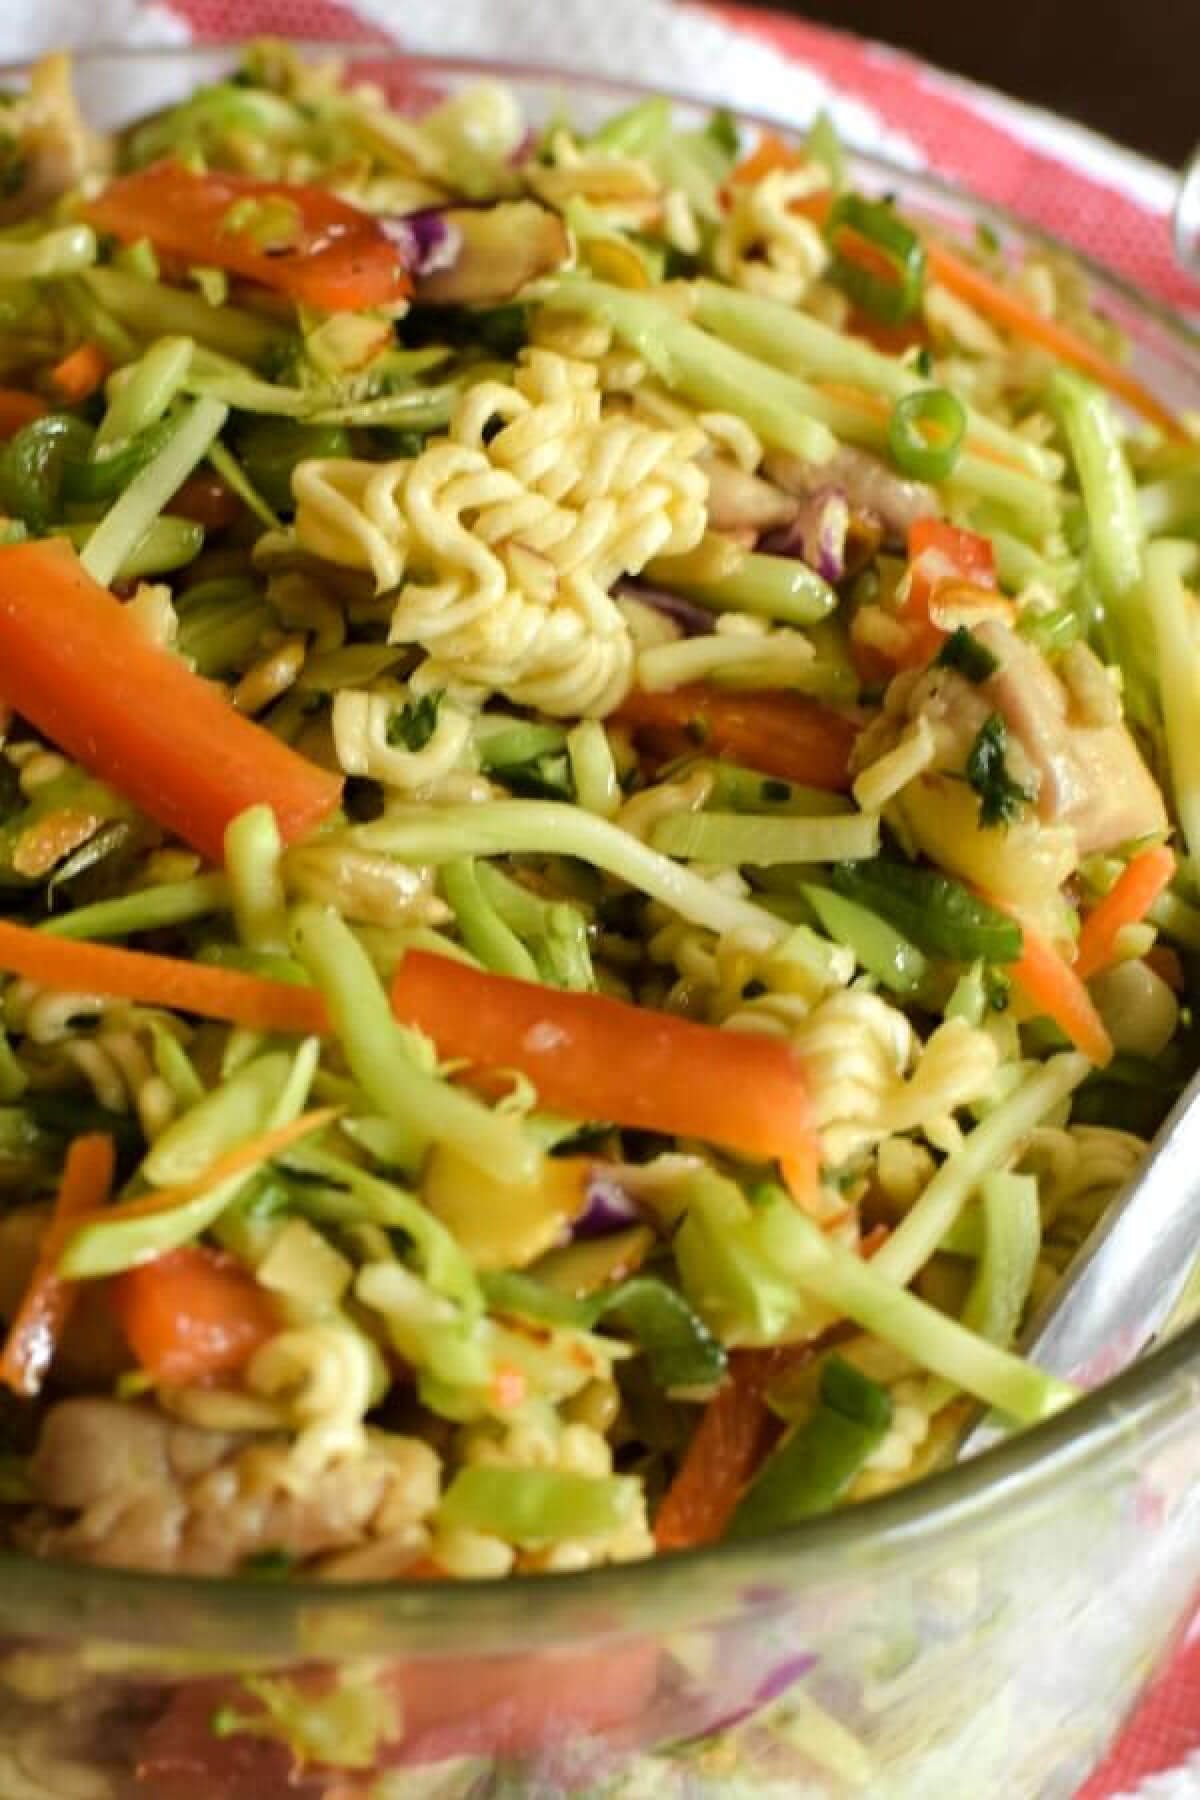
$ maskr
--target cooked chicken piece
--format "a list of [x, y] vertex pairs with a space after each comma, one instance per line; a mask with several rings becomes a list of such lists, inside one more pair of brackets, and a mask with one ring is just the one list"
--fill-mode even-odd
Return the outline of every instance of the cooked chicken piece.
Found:
[[37, 1554], [65, 1556], [95, 1564], [215, 1574], [232, 1573], [255, 1555], [278, 1550], [300, 1561], [386, 1539], [392, 1550], [407, 1535], [415, 1557], [427, 1546], [423, 1521], [437, 1504], [440, 1468], [436, 1454], [421, 1441], [370, 1434], [366, 1454], [300, 1477], [285, 1440], [274, 1436], [222, 1433], [175, 1422], [151, 1406], [93, 1398], [64, 1401], [48, 1412], [29, 1471], [37, 1508], [17, 1528], [18, 1541]]
[[32, 71], [29, 90], [0, 115], [0, 227], [35, 215], [80, 182], [86, 172], [106, 169], [110, 159], [106, 141], [86, 127], [71, 85], [70, 57], [58, 52], [41, 60]]
[[889, 542], [903, 542], [911, 525], [919, 518], [941, 515], [942, 507], [935, 490], [926, 484], [899, 476], [880, 459], [855, 448], [840, 447], [828, 462], [813, 464], [789, 452], [771, 451], [763, 461], [766, 475], [791, 495], [806, 496], [823, 489], [840, 489], [853, 509], [877, 514]]
[[726, 458], [715, 456], [705, 460], [704, 467], [709, 479], [708, 522], [710, 529], [723, 532], [747, 529], [760, 533], [788, 526], [800, 511], [797, 499]]
[[893, 747], [909, 722], [923, 716], [933, 728], [938, 751], [929, 773], [961, 775], [979, 731], [991, 714], [1000, 713], [1007, 728], [1006, 764], [1009, 776], [1028, 793], [1042, 825], [1070, 831], [1079, 858], [1167, 828], [1164, 799], [1121, 718], [1119, 703], [1101, 664], [1086, 646], [1077, 643], [1054, 669], [1034, 645], [998, 619], [981, 619], [972, 634], [997, 662], [996, 671], [977, 685], [936, 664], [919, 674], [901, 673], [891, 684], [881, 717], [863, 734], [855, 751], [859, 770]]
[[1072, 682], [1068, 687], [1033, 644], [997, 620], [984, 620], [974, 635], [1001, 665], [980, 690], [1001, 714], [1039, 776], [1037, 808], [1043, 820], [1073, 828], [1081, 857], [1111, 849], [1124, 842], [1167, 830], [1167, 819], [1162, 796], [1125, 725], [1118, 718], [1096, 723], [1098, 683], [1108, 683], [1101, 667], [1085, 646], [1077, 645], [1064, 670]]

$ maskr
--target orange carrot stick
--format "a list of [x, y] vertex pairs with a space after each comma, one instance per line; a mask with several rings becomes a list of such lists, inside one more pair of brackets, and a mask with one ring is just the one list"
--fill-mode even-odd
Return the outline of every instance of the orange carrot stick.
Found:
[[84, 1214], [100, 1209], [111, 1188], [115, 1158], [112, 1138], [101, 1133], [76, 1138], [70, 1144], [51, 1220], [43, 1239], [35, 1268], [0, 1355], [0, 1382], [22, 1397], [35, 1396], [56, 1352], [77, 1294], [77, 1285], [60, 1277], [55, 1270], [65, 1236]]
[[285, 843], [307, 834], [339, 803], [341, 780], [310, 762], [232, 708], [222, 693], [145, 637], [125, 607], [89, 576], [68, 544], [56, 539], [0, 547], [0, 696], [56, 745], [166, 828], [216, 862], [222, 862], [224, 830], [235, 816], [257, 801], [270, 805]]
[[89, 340], [78, 346], [53, 367], [50, 372], [50, 381], [60, 399], [69, 404], [79, 404], [100, 388], [110, 372], [111, 363], [99, 345]]
[[306, 1035], [327, 1033], [330, 1028], [325, 1003], [317, 990], [251, 974], [118, 947], [56, 937], [0, 920], [0, 969], [58, 991], [99, 993], [262, 1030]]
[[1132, 858], [1112, 888], [1089, 913], [1081, 930], [1074, 967], [1075, 974], [1086, 981], [1111, 963], [1116, 958], [1119, 933], [1129, 925], [1139, 923], [1172, 879], [1176, 864], [1175, 855], [1166, 846], [1154, 846], [1144, 850]]

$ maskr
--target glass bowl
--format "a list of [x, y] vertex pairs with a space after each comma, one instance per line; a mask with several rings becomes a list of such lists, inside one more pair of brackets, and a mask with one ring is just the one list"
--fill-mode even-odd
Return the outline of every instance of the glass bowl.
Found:
[[[1085, 1778], [1190, 1614], [1200, 1580], [1200, 1323], [1067, 1413], [922, 1484], [766, 1539], [587, 1573], [458, 1585], [219, 1581], [100, 1570], [0, 1554], [0, 1800], [408, 1800], [408, 1796], [787, 1796], [789, 1800], [1066, 1800]], [[563, 100], [588, 125], [637, 96], [637, 88], [524, 68], [426, 61], [353, 46], [353, 70], [411, 106], [486, 74], [509, 80], [535, 123]], [[85, 55], [77, 71], [90, 116], [108, 126], [162, 105], [229, 70], [238, 52], [227, 48]], [[1200, 406], [1200, 343], [1163, 311], [1097, 268], [1088, 269], [1096, 299], [1131, 337], [1141, 378], [1180, 408]], [[855, 180], [962, 234], [984, 218], [1006, 246], [1046, 246], [1047, 239], [936, 181], [866, 158], [853, 158]], [[238, 1718], [300, 1720], [316, 1758], [298, 1770], [275, 1737], [236, 1731]]]

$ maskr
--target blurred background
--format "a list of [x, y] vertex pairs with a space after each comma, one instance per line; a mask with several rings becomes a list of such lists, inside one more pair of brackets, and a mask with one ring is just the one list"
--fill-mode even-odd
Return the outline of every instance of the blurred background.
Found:
[[892, 0], [771, 0], [772, 9], [889, 42], [950, 70], [1082, 122], [1152, 157], [1180, 165], [1200, 137], [1200, 0], [1007, 0], [994, 11], [957, 0], [913, 0], [901, 7]]

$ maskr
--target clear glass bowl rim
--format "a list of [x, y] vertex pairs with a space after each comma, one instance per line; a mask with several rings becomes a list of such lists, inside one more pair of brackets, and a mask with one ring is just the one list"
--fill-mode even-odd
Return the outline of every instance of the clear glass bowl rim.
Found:
[[[0, 1551], [0, 1620], [13, 1600], [48, 1632], [69, 1631], [104, 1616], [106, 1638], [160, 1638], [154, 1619], [199, 1615], [237, 1629], [229, 1648], [253, 1648], [247, 1637], [290, 1638], [297, 1623], [306, 1639], [323, 1615], [342, 1619], [364, 1604], [377, 1624], [421, 1637], [424, 1624], [467, 1644], [511, 1620], [512, 1606], [536, 1600], [537, 1636], [577, 1637], [585, 1615], [607, 1629], [632, 1606], [644, 1621], [690, 1590], [731, 1595], [775, 1580], [793, 1591], [837, 1577], [868, 1557], [873, 1573], [1025, 1508], [1037, 1508], [1108, 1461], [1115, 1468], [1132, 1442], [1151, 1438], [1186, 1404], [1200, 1406], [1200, 1325], [1199, 1320], [1066, 1411], [972, 1458], [902, 1489], [768, 1536], [577, 1573], [515, 1576], [496, 1582], [331, 1583], [300, 1579], [277, 1584], [236, 1577], [209, 1578], [96, 1567]], [[854, 163], [888, 183], [914, 188], [1000, 228], [1022, 243], [1052, 249], [1084, 269], [1098, 289], [1165, 334], [1167, 355], [1200, 382], [1200, 334], [1170, 309], [1075, 248], [954, 183], [850, 146]], [[411, 54], [384, 39], [350, 42], [293, 40], [299, 52], [376, 63], [389, 58], [430, 77], [490, 76], [583, 92], [627, 103], [659, 94], [691, 107], [713, 105], [708, 97], [553, 65]], [[177, 61], [186, 67], [239, 51], [236, 40], [186, 46], [92, 46], [73, 57], [82, 67], [121, 60], [131, 67]], [[798, 130], [810, 121], [760, 115], [739, 106], [734, 117], [753, 126]], [[0, 81], [21, 79], [31, 65], [24, 61], [0, 65]]]

